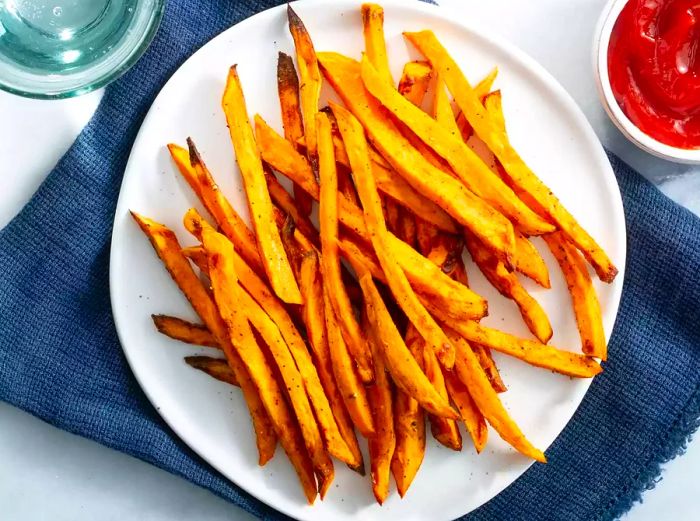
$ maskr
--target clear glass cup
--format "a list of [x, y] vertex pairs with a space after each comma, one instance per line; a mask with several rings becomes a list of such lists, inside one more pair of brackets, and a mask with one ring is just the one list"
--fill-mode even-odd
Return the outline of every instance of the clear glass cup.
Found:
[[120, 76], [134, 64], [152, 41], [163, 13], [164, 0], [0, 0], [0, 89], [24, 96], [44, 99], [72, 97], [102, 87]]

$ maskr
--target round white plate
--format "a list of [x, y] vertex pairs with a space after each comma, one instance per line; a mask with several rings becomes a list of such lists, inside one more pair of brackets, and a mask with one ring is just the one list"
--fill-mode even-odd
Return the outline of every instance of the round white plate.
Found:
[[[165, 147], [168, 142], [184, 143], [186, 136], [192, 136], [224, 192], [241, 214], [247, 215], [238, 174], [220, 102], [228, 67], [237, 62], [251, 115], [259, 111], [273, 127], [281, 129], [275, 77], [278, 50], [294, 54], [283, 5], [252, 17], [221, 34], [195, 53], [174, 75], [155, 100], [135, 142], [125, 175], [115, 218], [111, 256], [111, 292], [114, 317], [126, 357], [146, 394], [165, 420], [188, 445], [224, 475], [262, 501], [293, 517], [318, 520], [337, 519], [454, 519], [480, 506], [518, 478], [532, 463], [505, 444], [492, 429], [486, 450], [478, 456], [464, 431], [464, 450], [459, 454], [439, 446], [429, 435], [425, 460], [405, 499], [401, 500], [394, 491], [382, 508], [374, 503], [369, 482], [337, 463], [335, 484], [325, 500], [308, 507], [290, 464], [281, 449], [267, 466], [259, 468], [249, 417], [239, 391], [188, 367], [182, 357], [205, 351], [158, 335], [149, 316], [155, 312], [196, 320], [195, 315], [128, 214], [130, 208], [173, 227], [185, 246], [194, 243], [181, 224], [183, 213], [191, 206], [201, 207], [172, 164]], [[500, 69], [497, 85], [503, 92], [508, 129], [516, 148], [582, 224], [607, 251], [621, 272], [611, 286], [596, 281], [608, 336], [612, 329], [619, 304], [625, 263], [625, 226], [620, 194], [608, 160], [593, 131], [575, 103], [548, 73], [517, 49], [457, 21], [441, 8], [415, 2], [393, 0], [384, 2], [389, 56], [397, 80], [404, 62], [418, 57], [404, 42], [401, 32], [432, 28], [474, 82], [496, 64]], [[567, 424], [590, 385], [590, 380], [574, 380], [495, 354], [509, 391], [501, 395], [506, 407], [529, 438], [540, 448], [547, 448]], [[294, 6], [306, 24], [318, 50], [335, 50], [359, 58], [363, 45], [358, 1], [307, 0]], [[555, 332], [551, 344], [579, 350], [580, 343], [567, 290], [556, 263], [538, 239], [534, 240], [549, 265], [553, 286], [548, 292], [526, 281], [525, 285], [545, 307]], [[530, 337], [514, 305], [497, 294], [470, 263], [468, 269], [472, 286], [489, 299], [491, 314], [484, 323]]]

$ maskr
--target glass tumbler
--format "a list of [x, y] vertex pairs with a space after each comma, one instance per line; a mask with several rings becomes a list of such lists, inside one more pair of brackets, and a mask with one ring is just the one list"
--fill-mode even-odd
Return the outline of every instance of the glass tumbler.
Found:
[[24, 96], [38, 98], [64, 98], [79, 95], [101, 87], [116, 79], [138, 60], [152, 40], [162, 16], [164, 0], [0, 0], [0, 89]]

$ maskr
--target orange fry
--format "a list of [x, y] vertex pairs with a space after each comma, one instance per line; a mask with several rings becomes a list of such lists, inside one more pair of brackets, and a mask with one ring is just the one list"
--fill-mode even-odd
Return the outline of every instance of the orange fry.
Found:
[[[278, 55], [277, 75], [278, 93], [285, 136], [288, 141], [295, 143], [304, 136], [303, 118], [301, 112], [299, 94], [299, 82], [292, 57], [280, 51]], [[308, 216], [312, 207], [312, 201], [306, 192], [294, 183], [293, 190], [294, 196], [303, 214]]]
[[553, 333], [548, 317], [540, 305], [527, 291], [522, 285], [515, 274], [509, 271], [470, 235], [466, 234], [466, 244], [472, 258], [489, 282], [504, 296], [514, 301], [518, 307], [521, 315], [528, 328], [541, 342], [546, 344], [550, 339]]
[[[479, 99], [484, 99], [489, 94], [498, 73], [498, 68], [495, 67], [473, 88]], [[462, 112], [460, 111], [457, 117], [457, 124], [463, 139], [466, 142], [473, 134], [473, 129]]]
[[515, 269], [519, 272], [531, 279], [541, 286], [548, 289], [551, 287], [548, 269], [539, 252], [529, 239], [516, 230], [516, 246]]
[[371, 3], [366, 3], [361, 6], [361, 11], [366, 55], [377, 70], [388, 83], [393, 84], [393, 79], [390, 71], [386, 48], [383, 26], [384, 22], [384, 13], [383, 8], [379, 5]]
[[231, 385], [239, 387], [239, 384], [233, 372], [225, 359], [215, 358], [204, 356], [187, 356], [184, 359], [187, 364], [192, 367], [201, 371], [218, 380]]
[[458, 354], [455, 366], [455, 371], [460, 379], [465, 385], [471, 397], [480, 411], [489, 423], [499, 434], [503, 439], [521, 453], [545, 464], [546, 459], [543, 453], [531, 444], [508, 414], [490, 383], [471, 348], [465, 340], [454, 334], [453, 339], [457, 346]]
[[322, 251], [321, 263], [324, 282], [327, 286], [332, 308], [340, 324], [342, 333], [347, 346], [357, 365], [358, 373], [364, 383], [370, 383], [374, 377], [372, 366], [372, 360], [367, 341], [363, 336], [353, 310], [350, 299], [342, 280], [337, 242], [338, 232], [338, 184], [330, 124], [326, 115], [319, 112], [316, 123], [319, 163], [320, 189], [319, 219], [320, 223]]
[[436, 121], [453, 136], [458, 139], [461, 139], [461, 132], [458, 124], [449, 98], [447, 94], [445, 84], [439, 76], [436, 81], [436, 86], [433, 109], [433, 116]]
[[592, 281], [585, 264], [576, 248], [565, 238], [561, 232], [556, 232], [543, 237], [560, 266], [564, 275], [571, 297], [581, 339], [583, 352], [588, 355], [599, 358], [604, 361], [607, 357], [607, 347], [600, 306]]
[[235, 65], [230, 69], [222, 101], [222, 105], [230, 131], [231, 138], [245, 189], [250, 213], [262, 262], [273, 289], [282, 300], [288, 303], [301, 304], [301, 296], [278, 231], [275, 225], [273, 207], [267, 187], [261, 159], [249, 121], [243, 93]]
[[314, 170], [317, 163], [316, 124], [315, 117], [318, 109], [322, 80], [312, 40], [302, 21], [288, 3], [287, 12], [290, 32], [294, 41], [301, 82], [300, 90], [301, 106], [303, 115], [307, 154]]
[[[302, 207], [298, 198], [292, 198], [272, 173], [266, 173], [265, 177], [270, 195], [273, 202], [277, 207], [293, 219], [295, 228], [299, 230], [315, 247], [320, 247], [318, 232]], [[308, 197], [308, 193], [302, 192]]]
[[[562, 350], [531, 340], [522, 339], [501, 331], [489, 328], [470, 320], [458, 322], [450, 321], [450, 326], [463, 337], [470, 342], [476, 343], [522, 360], [532, 365], [573, 377], [590, 378], [603, 371], [599, 363], [583, 355]], [[433, 309], [436, 315], [442, 320], [439, 309]]]
[[367, 387], [367, 392], [375, 426], [375, 434], [368, 438], [368, 448], [369, 452], [373, 493], [377, 502], [381, 505], [386, 499], [389, 492], [390, 470], [396, 444], [396, 435], [394, 429], [394, 421], [392, 411], [392, 391], [391, 382], [386, 372], [380, 351], [372, 339], [373, 362], [375, 369], [375, 378], [373, 383]]
[[[397, 390], [395, 394], [393, 420], [396, 443], [391, 465], [391, 469], [400, 496], [404, 497], [419, 469], [424, 457], [426, 440], [425, 433], [425, 413], [418, 402], [406, 394]], [[407, 333], [406, 338], [407, 346], [418, 363], [423, 367], [423, 353], [422, 340], [416, 332], [410, 342]]]
[[171, 338], [187, 343], [195, 345], [213, 347], [219, 347], [218, 342], [206, 326], [199, 324], [194, 324], [179, 318], [163, 315], [151, 315], [154, 323], [159, 332]]

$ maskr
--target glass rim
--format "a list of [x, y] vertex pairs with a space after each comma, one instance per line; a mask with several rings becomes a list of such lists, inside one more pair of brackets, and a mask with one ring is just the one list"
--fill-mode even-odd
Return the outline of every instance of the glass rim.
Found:
[[[165, 0], [153, 0], [153, 7], [146, 13], [147, 17], [143, 22], [144, 29], [133, 39], [125, 38], [123, 44], [115, 49], [105, 60], [102, 67], [78, 71], [73, 74], [61, 75], [59, 81], [46, 81], [46, 77], [39, 74], [30, 74], [32, 84], [23, 85], [19, 82], [8, 82], [0, 77], [0, 90], [27, 98], [46, 100], [66, 99], [83, 95], [106, 86], [116, 80], [128, 71], [142, 56], [151, 44], [160, 25], [164, 12]], [[110, 58], [115, 62], [110, 64]]]

